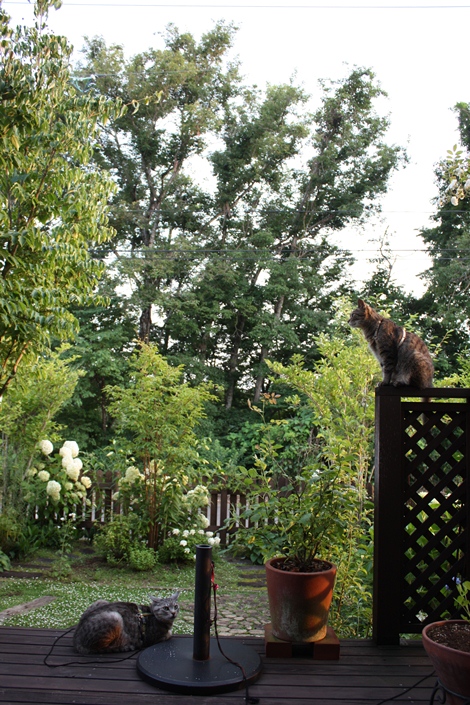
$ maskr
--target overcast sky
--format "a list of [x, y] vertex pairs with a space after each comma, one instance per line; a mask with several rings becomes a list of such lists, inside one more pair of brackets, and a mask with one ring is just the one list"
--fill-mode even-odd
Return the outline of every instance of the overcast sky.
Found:
[[[429, 264], [416, 231], [426, 225], [434, 207], [431, 200], [436, 196], [433, 167], [457, 141], [457, 120], [451, 108], [458, 102], [470, 100], [468, 81], [470, 4], [433, 0], [369, 2], [309, 0], [289, 5], [286, 1], [249, 3], [244, 0], [213, 0], [206, 2], [169, 0], [159, 3], [152, 0], [100, 0], [64, 0], [62, 9], [50, 13], [49, 25], [55, 32], [66, 35], [77, 50], [81, 48], [83, 36], [102, 35], [108, 43], [121, 43], [129, 56], [163, 44], [160, 34], [171, 21], [182, 31], [189, 31], [198, 37], [218, 20], [233, 21], [238, 27], [233, 55], [239, 57], [246, 80], [259, 86], [288, 81], [293, 75], [313, 97], [318, 96], [318, 78], [343, 78], [354, 65], [372, 68], [389, 97], [382, 107], [392, 117], [388, 141], [407, 147], [411, 163], [393, 177], [389, 192], [383, 199], [383, 216], [360, 233], [352, 230], [342, 233], [338, 241], [353, 250], [358, 261], [355, 273], [359, 277], [367, 271], [374, 246], [371, 239], [380, 237], [387, 229], [396, 261], [394, 271], [395, 279], [409, 291], [420, 293], [422, 284], [418, 276]], [[14, 24], [32, 24], [32, 6], [25, 0], [3, 0], [3, 7], [11, 16]]]

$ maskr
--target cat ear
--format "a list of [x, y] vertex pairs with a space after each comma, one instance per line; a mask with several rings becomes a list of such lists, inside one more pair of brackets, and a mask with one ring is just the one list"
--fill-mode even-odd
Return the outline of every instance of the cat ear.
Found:
[[362, 299], [358, 299], [358, 307], [362, 309], [365, 309], [367, 305], [366, 304]]

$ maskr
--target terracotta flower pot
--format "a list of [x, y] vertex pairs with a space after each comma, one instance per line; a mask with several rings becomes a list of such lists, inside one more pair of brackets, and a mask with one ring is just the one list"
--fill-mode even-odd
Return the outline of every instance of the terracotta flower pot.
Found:
[[272, 631], [273, 635], [280, 639], [294, 643], [311, 642], [319, 641], [326, 636], [328, 615], [331, 602], [336, 573], [336, 565], [323, 561], [330, 567], [323, 571], [306, 573], [286, 571], [273, 567], [273, 563], [286, 560], [282, 558], [272, 558], [265, 565]]
[[450, 694], [446, 694], [446, 704], [451, 705], [461, 705], [470, 699], [470, 652], [463, 651], [449, 647], [437, 642], [430, 638], [433, 628], [449, 625], [465, 625], [468, 629], [468, 622], [461, 620], [446, 620], [432, 623], [424, 627], [422, 634], [423, 645], [434, 667], [441, 684], [447, 689], [463, 696], [462, 698]]

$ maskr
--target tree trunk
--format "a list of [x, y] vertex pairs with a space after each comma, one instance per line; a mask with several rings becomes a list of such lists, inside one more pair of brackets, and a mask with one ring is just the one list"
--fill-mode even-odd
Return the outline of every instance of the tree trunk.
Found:
[[229, 380], [225, 398], [225, 409], [231, 409], [233, 402], [234, 395], [238, 378], [238, 367], [239, 351], [246, 320], [242, 314], [238, 313], [234, 334], [232, 340], [232, 348], [228, 366], [228, 376]]
[[[265, 360], [269, 353], [269, 350], [267, 346], [262, 346], [260, 358], [260, 371], [256, 379], [253, 399], [253, 403], [258, 403], [262, 392], [265, 376], [263, 370]], [[276, 303], [274, 310], [274, 318], [279, 323], [285, 298], [282, 294]]]
[[151, 303], [142, 311], [139, 322], [139, 338], [142, 342], [149, 343], [150, 337], [150, 333], [152, 321], [151, 316]]

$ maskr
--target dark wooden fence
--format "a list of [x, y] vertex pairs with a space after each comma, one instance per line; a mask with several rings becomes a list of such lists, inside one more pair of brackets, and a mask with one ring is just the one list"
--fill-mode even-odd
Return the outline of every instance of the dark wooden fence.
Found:
[[375, 495], [374, 637], [378, 644], [397, 644], [401, 634], [419, 634], [425, 624], [450, 616], [459, 616], [453, 604], [459, 580], [470, 579], [470, 543], [468, 490], [470, 479], [470, 389], [438, 389], [428, 390], [431, 401], [417, 400], [424, 392], [384, 387], [376, 390]]
[[[235, 533], [240, 522], [238, 518], [246, 507], [246, 499], [245, 495], [225, 489], [210, 492], [210, 503], [202, 512], [207, 518], [210, 523], [206, 530], [216, 532], [221, 539], [221, 543], [225, 545], [229, 542], [230, 538], [229, 532], [225, 529], [226, 521], [229, 517], [234, 523], [230, 533]], [[112, 515], [120, 513], [121, 509], [119, 503], [113, 500], [113, 495], [117, 490], [116, 478], [109, 472], [100, 476], [97, 487], [89, 495], [93, 506], [86, 510], [87, 520], [83, 524], [88, 527], [104, 524]]]

